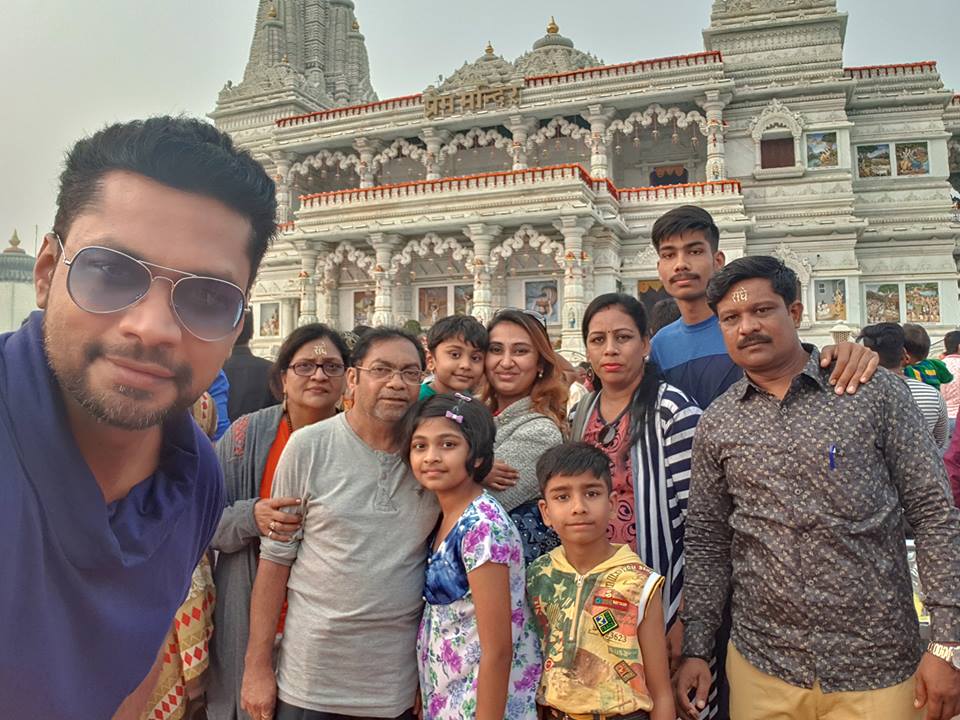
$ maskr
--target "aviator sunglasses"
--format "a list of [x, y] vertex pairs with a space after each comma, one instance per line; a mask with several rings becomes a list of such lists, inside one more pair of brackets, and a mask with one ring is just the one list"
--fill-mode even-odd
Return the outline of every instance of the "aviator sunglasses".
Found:
[[[171, 284], [170, 304], [180, 324], [192, 335], [200, 340], [210, 342], [221, 340], [233, 332], [241, 320], [245, 309], [245, 293], [240, 287], [224, 280], [194, 274], [137, 259], [120, 251], [100, 246], [88, 246], [81, 249], [70, 260], [66, 257], [63, 242], [57, 233], [51, 233], [58, 241], [64, 265], [68, 268], [66, 282], [68, 293], [75, 304], [84, 311], [96, 314], [110, 314], [132, 307], [145, 298], [155, 280], [165, 280]], [[152, 268], [181, 276], [175, 281], [164, 275], [155, 275]]]

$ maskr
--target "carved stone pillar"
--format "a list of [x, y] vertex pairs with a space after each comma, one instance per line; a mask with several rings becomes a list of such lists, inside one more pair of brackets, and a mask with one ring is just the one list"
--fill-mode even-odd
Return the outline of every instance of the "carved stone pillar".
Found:
[[587, 303], [596, 296], [595, 289], [595, 238], [589, 234], [583, 238], [583, 264], [585, 269], [583, 278], [584, 290], [584, 296]]
[[502, 227], [480, 223], [472, 223], [463, 230], [464, 234], [472, 241], [474, 248], [473, 266], [474, 284], [473, 307], [473, 316], [485, 324], [491, 320], [495, 311], [492, 304], [490, 254], [493, 242], [502, 231]]
[[366, 188], [373, 187], [375, 183], [375, 174], [373, 170], [373, 157], [380, 150], [381, 142], [361, 137], [354, 140], [354, 147], [357, 151], [359, 156], [359, 162], [358, 172], [360, 180], [360, 188]]
[[280, 332], [281, 336], [285, 338], [291, 332], [295, 329], [297, 321], [295, 310], [296, 298], [282, 298], [281, 303]]
[[599, 105], [591, 105], [582, 117], [590, 123], [591, 129], [590, 141], [591, 159], [590, 174], [597, 178], [605, 178], [610, 176], [609, 158], [607, 150], [606, 134], [607, 128], [615, 113], [614, 109], [606, 109]]
[[593, 219], [566, 215], [553, 225], [564, 235], [564, 266], [563, 299], [561, 315], [562, 331], [561, 350], [577, 353], [585, 355], [585, 347], [581, 335], [581, 323], [585, 307], [585, 299], [583, 277], [583, 238], [593, 224]]
[[274, 178], [276, 186], [277, 218], [277, 223], [285, 223], [293, 220], [292, 194], [289, 179], [289, 174], [292, 163], [291, 157], [286, 153], [273, 153], [273, 158], [276, 168], [276, 172]]
[[425, 158], [426, 180], [435, 180], [441, 178], [442, 164], [442, 159], [441, 152], [443, 145], [449, 141], [450, 135], [449, 131], [439, 130], [435, 128], [428, 127], [424, 128], [420, 136], [426, 145], [427, 154]]
[[511, 151], [513, 159], [512, 170], [522, 170], [528, 168], [526, 144], [530, 134], [535, 130], [536, 124], [536, 120], [520, 115], [514, 115], [510, 117], [509, 128], [513, 137]]
[[729, 100], [729, 96], [723, 96], [717, 91], [707, 91], [705, 99], [696, 101], [706, 112], [707, 130], [707, 145], [706, 180], [711, 181], [726, 179], [723, 121], [723, 109]]
[[316, 310], [316, 267], [318, 252], [304, 240], [297, 244], [301, 262], [301, 269], [298, 275], [300, 283], [301, 297], [300, 315], [296, 324], [300, 326], [318, 321]]
[[593, 251], [590, 255], [591, 270], [593, 275], [593, 286], [587, 297], [591, 298], [603, 294], [617, 291], [621, 262], [620, 258], [621, 246], [619, 238], [609, 234], [605, 237], [598, 238], [593, 241]]
[[317, 265], [319, 310], [318, 314], [321, 321], [334, 328], [339, 329], [339, 287], [338, 283], [339, 267], [333, 264], [328, 265], [325, 261], [325, 257], [321, 256]]
[[372, 233], [369, 239], [370, 244], [375, 252], [375, 262], [372, 273], [375, 283], [375, 301], [372, 321], [374, 326], [392, 325], [394, 321], [393, 316], [393, 292], [390, 269], [393, 252], [401, 239], [398, 235], [382, 233]]

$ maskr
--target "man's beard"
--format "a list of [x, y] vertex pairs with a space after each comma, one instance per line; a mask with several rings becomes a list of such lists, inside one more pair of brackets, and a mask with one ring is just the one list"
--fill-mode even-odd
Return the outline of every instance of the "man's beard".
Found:
[[[48, 360], [61, 387], [67, 393], [97, 421], [122, 430], [135, 431], [144, 430], [162, 423], [170, 416], [189, 408], [197, 398], [191, 398], [192, 368], [185, 364], [174, 366], [160, 353], [149, 351], [140, 343], [127, 347], [116, 347], [108, 349], [100, 342], [94, 342], [84, 347], [83, 356], [84, 361], [82, 367], [58, 367], [52, 359], [58, 355], [51, 352], [49, 332], [44, 332], [44, 339]], [[176, 398], [168, 406], [147, 411], [144, 406], [152, 396], [150, 392], [122, 385], [114, 385], [111, 392], [107, 390], [99, 391], [91, 388], [88, 377], [89, 368], [95, 360], [109, 355], [141, 362], [148, 362], [158, 364], [174, 373], [172, 380], [177, 390]]]

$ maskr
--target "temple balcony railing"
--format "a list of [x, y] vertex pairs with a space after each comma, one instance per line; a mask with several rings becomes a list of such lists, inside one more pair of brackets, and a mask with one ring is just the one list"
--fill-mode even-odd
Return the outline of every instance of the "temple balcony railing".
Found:
[[598, 102], [627, 107], [643, 97], [643, 102], [675, 102], [680, 98], [699, 96], [707, 89], [732, 88], [732, 81], [724, 77], [722, 54], [718, 51], [708, 51], [583, 69], [561, 73], [523, 78], [519, 105], [500, 106], [427, 118], [424, 105], [424, 94], [420, 93], [282, 118], [275, 121], [275, 141], [288, 150], [302, 150], [330, 140], [360, 135], [397, 137], [398, 128], [428, 125], [453, 128], [478, 124], [493, 125], [504, 123], [512, 115], [520, 113], [538, 117], [551, 117], [569, 105], [583, 106], [585, 97], [590, 98], [590, 103]]
[[369, 231], [373, 225], [382, 228], [429, 224], [435, 229], [458, 226], [467, 217], [493, 222], [533, 222], [555, 217], [571, 209], [619, 224], [622, 216], [663, 212], [673, 206], [691, 204], [742, 211], [743, 199], [740, 182], [729, 180], [653, 187], [617, 188], [609, 179], [592, 177], [581, 164], [566, 164], [552, 166], [401, 183], [368, 188], [324, 192], [301, 196], [294, 225], [285, 224], [282, 232], [321, 235], [334, 231], [342, 233]]

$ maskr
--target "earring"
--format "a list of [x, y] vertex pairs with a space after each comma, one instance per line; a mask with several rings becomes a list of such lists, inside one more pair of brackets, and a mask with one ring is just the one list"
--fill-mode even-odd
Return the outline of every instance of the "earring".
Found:
[[540, 369], [537, 375], [538, 379], [542, 379], [544, 374], [542, 369]]
[[287, 395], [285, 391], [284, 391], [283, 395], [282, 404], [282, 413], [285, 414], [287, 413]]

